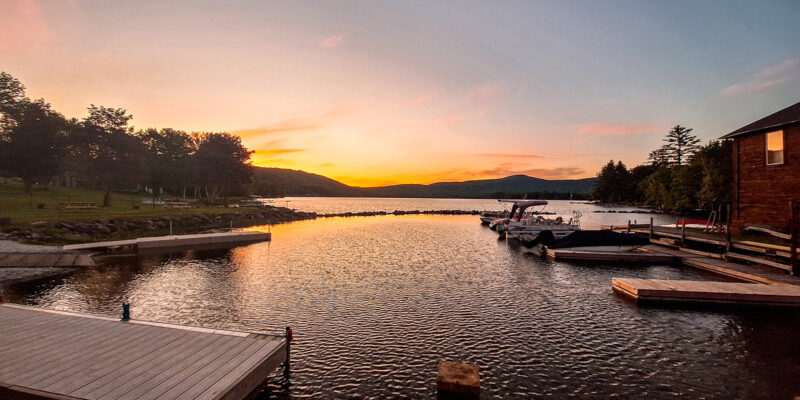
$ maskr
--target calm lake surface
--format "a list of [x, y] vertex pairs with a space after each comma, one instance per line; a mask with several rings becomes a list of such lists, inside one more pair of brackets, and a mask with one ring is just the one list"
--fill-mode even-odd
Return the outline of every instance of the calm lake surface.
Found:
[[[5, 289], [9, 301], [51, 308], [118, 316], [122, 300], [131, 301], [133, 318], [243, 330], [280, 332], [285, 324], [294, 327], [292, 387], [272, 394], [279, 398], [436, 398], [435, 380], [438, 360], [464, 361], [480, 365], [484, 399], [535, 398], [791, 398], [800, 393], [800, 314], [794, 310], [639, 307], [612, 293], [611, 277], [631, 277], [673, 279], [717, 279], [694, 270], [667, 266], [586, 265], [545, 261], [521, 253], [481, 225], [476, 216], [418, 216], [414, 215], [320, 219], [272, 226], [273, 240], [205, 258], [180, 257], [145, 260], [139, 265], [111, 266], [83, 271], [67, 278]], [[290, 199], [293, 208], [324, 212], [408, 209], [481, 209], [481, 201], [453, 200], [341, 199]], [[610, 223], [621, 224], [632, 218], [649, 220], [650, 215], [592, 214], [593, 205], [558, 202], [554, 207], [583, 207], [584, 227]], [[347, 208], [361, 201], [362, 209]]]

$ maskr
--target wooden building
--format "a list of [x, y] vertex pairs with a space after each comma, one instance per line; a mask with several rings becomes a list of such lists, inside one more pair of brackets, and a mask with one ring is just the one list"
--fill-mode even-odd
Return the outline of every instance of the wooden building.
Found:
[[791, 227], [793, 201], [800, 200], [800, 102], [786, 108], [738, 129], [722, 137], [722, 139], [733, 139], [733, 172], [734, 176], [733, 189], [732, 232], [739, 232], [743, 225], [762, 225], [787, 233]]

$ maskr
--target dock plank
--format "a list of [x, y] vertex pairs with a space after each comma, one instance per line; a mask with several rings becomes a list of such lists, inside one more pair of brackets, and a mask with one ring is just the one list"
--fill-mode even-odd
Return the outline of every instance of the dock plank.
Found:
[[181, 353], [182, 357], [172, 357], [165, 360], [160, 364], [152, 368], [146, 369], [108, 393], [102, 394], [98, 394], [98, 399], [103, 400], [119, 400], [126, 396], [134, 398], [151, 389], [154, 385], [159, 383], [171, 376], [168, 371], [173, 371], [181, 365], [186, 365], [201, 357], [213, 348], [217, 346], [217, 342], [222, 341], [222, 338], [218, 336], [207, 336], [195, 345]]
[[190, 336], [178, 344], [165, 349], [159, 349], [159, 351], [154, 351], [149, 355], [141, 358], [122, 367], [98, 380], [93, 383], [91, 388], [85, 387], [80, 390], [87, 390], [86, 396], [102, 398], [118, 389], [125, 390], [122, 386], [145, 373], [152, 370], [151, 360], [161, 357], [167, 357], [171, 359], [176, 356], [180, 355], [196, 346], [202, 346], [204, 342], [207, 342], [215, 338], [212, 336]]
[[0, 380], [3, 384], [2, 395], [10, 394], [35, 393], [40, 399], [55, 398], [99, 399], [178, 398], [209, 399], [230, 396], [235, 399], [246, 398], [260, 382], [253, 381], [253, 371], [264, 377], [277, 366], [286, 349], [285, 339], [279, 336], [254, 335], [250, 333], [189, 327], [142, 321], [121, 322], [112, 318], [46, 310], [9, 304], [0, 304], [0, 353]]

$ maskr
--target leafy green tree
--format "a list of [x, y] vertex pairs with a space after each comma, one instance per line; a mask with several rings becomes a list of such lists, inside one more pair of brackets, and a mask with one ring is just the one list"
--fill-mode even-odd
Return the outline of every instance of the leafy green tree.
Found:
[[110, 206], [111, 191], [129, 188], [135, 185], [140, 180], [144, 150], [143, 146], [137, 137], [133, 135], [127, 123], [133, 118], [123, 109], [110, 108], [92, 105], [88, 108], [89, 114], [82, 122], [82, 132], [73, 145], [81, 146], [74, 150], [82, 156], [85, 175], [99, 187], [105, 191], [103, 206]]
[[145, 148], [144, 179], [153, 190], [153, 198], [157, 198], [158, 194], [162, 189], [176, 191], [182, 188], [191, 180], [191, 157], [195, 150], [195, 143], [191, 136], [182, 131], [166, 128], [159, 130], [152, 128], [140, 131], [136, 135]]
[[648, 154], [648, 161], [651, 166], [663, 166], [669, 164], [669, 158], [667, 153], [666, 144], [660, 148], [652, 151]]
[[638, 189], [644, 196], [644, 200], [646, 204], [662, 209], [668, 209], [670, 206], [670, 197], [672, 182], [672, 175], [669, 168], [662, 167], [658, 169], [641, 182]]
[[0, 72], [0, 124], [6, 126], [11, 125], [20, 118], [22, 113], [26, 106], [30, 101], [25, 94], [25, 87], [19, 81], [9, 74], [5, 72]]
[[63, 155], [63, 148], [64, 130], [66, 122], [62, 116], [51, 109], [50, 105], [41, 100], [24, 102], [15, 110], [16, 114], [13, 118], [4, 119], [0, 133], [0, 170], [6, 171], [5, 173], [22, 179], [28, 190], [32, 184], [40, 183], [47, 183], [58, 173]]
[[[680, 165], [690, 160], [691, 155], [695, 153], [699, 148], [698, 143], [700, 142], [698, 138], [690, 133], [693, 129], [677, 125], [669, 131], [664, 139], [667, 143], [660, 149], [656, 152], [662, 152], [667, 162], [673, 165]], [[653, 159], [661, 159], [657, 157]]]
[[732, 141], [711, 141], [708, 145], [701, 147], [692, 158], [691, 165], [702, 171], [702, 179], [699, 190], [698, 199], [705, 207], [713, 210], [718, 206], [724, 203], [730, 202], [732, 199], [733, 170], [732, 172]]
[[697, 199], [702, 179], [702, 170], [692, 165], [678, 165], [670, 169], [672, 180], [670, 190], [667, 197], [667, 205], [670, 210], [682, 213], [693, 209], [697, 207]]
[[598, 179], [593, 192], [593, 198], [605, 202], [622, 202], [631, 200], [631, 190], [632, 190], [630, 173], [624, 164], [620, 160], [616, 164], [611, 159], [601, 170], [597, 177]]
[[645, 202], [646, 196], [642, 190], [641, 183], [654, 173], [661, 167], [657, 165], [648, 164], [644, 164], [635, 167], [630, 170], [630, 190], [632, 191], [631, 200], [635, 202]]
[[240, 137], [224, 133], [200, 133], [194, 135], [197, 145], [197, 149], [193, 156], [193, 163], [196, 180], [204, 188], [207, 200], [212, 203], [216, 202], [220, 196], [225, 196], [224, 200], [227, 205], [228, 189], [236, 184], [248, 183], [253, 173], [250, 158], [254, 152], [249, 150], [242, 145]]
[[25, 95], [25, 87], [8, 73], [0, 72], [0, 173], [21, 178], [28, 190], [32, 184], [49, 181], [57, 173], [63, 153], [61, 147], [66, 122], [62, 116], [53, 110], [43, 99], [32, 101]]

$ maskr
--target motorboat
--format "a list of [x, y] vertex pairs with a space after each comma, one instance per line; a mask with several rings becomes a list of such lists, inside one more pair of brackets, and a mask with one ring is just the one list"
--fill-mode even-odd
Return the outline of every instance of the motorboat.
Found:
[[580, 220], [581, 214], [578, 212], [573, 212], [573, 216], [566, 220], [561, 216], [550, 218], [543, 215], [531, 215], [526, 217], [526, 210], [532, 207], [549, 205], [545, 200], [518, 200], [506, 201], [513, 203], [509, 218], [500, 219], [493, 221], [491, 226], [500, 233], [505, 234], [507, 239], [515, 240], [520, 238], [522, 234], [524, 239], [532, 240], [544, 231], [550, 231], [556, 239], [562, 238], [580, 229]]

